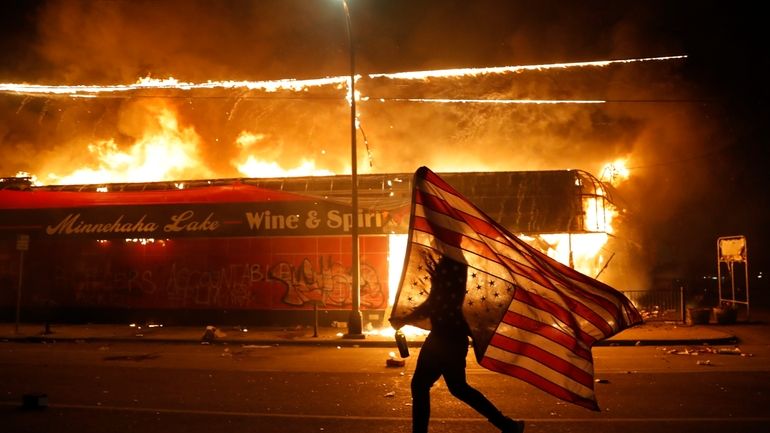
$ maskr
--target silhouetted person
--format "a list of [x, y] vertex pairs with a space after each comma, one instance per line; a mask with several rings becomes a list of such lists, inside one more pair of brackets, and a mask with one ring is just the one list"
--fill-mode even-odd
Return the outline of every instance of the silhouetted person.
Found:
[[430, 415], [430, 388], [442, 375], [451, 394], [476, 410], [504, 433], [519, 433], [524, 431], [524, 422], [513, 420], [505, 416], [480, 392], [467, 383], [465, 372], [469, 342], [470, 330], [462, 314], [462, 307], [466, 289], [467, 265], [442, 256], [439, 261], [428, 268], [431, 278], [431, 291], [427, 300], [406, 317], [403, 322], [428, 318], [431, 324], [431, 330], [420, 351], [411, 385], [413, 405], [412, 410], [412, 419], [413, 433], [427, 433]]

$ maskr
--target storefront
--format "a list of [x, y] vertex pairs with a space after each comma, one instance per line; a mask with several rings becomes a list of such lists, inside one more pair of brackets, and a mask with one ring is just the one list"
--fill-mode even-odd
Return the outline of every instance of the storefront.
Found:
[[[37, 190], [0, 190], [0, 280], [2, 287], [0, 302], [7, 321], [15, 306], [19, 271], [22, 262], [22, 309], [27, 320], [78, 321], [112, 321], [119, 320], [199, 323], [210, 321], [252, 324], [274, 324], [312, 322], [311, 311], [320, 310], [320, 321], [344, 320], [351, 307], [351, 227], [354, 220], [348, 205], [309, 196], [269, 190], [236, 182], [230, 185], [141, 192], [84, 192]], [[367, 209], [359, 212], [361, 308], [366, 319], [381, 320], [388, 301], [388, 234], [398, 229], [405, 231], [404, 223], [394, 224], [393, 213]], [[24, 250], [17, 247], [20, 236], [30, 239]]]

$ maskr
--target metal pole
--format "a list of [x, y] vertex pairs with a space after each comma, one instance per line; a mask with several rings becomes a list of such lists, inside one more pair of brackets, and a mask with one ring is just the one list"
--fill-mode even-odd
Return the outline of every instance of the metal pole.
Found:
[[359, 247], [358, 204], [357, 165], [357, 142], [355, 86], [355, 55], [350, 13], [347, 1], [343, 0], [343, 6], [346, 19], [347, 33], [349, 42], [350, 66], [350, 82], [349, 86], [350, 94], [351, 163], [352, 201], [351, 207], [352, 217], [351, 235], [352, 249], [351, 281], [352, 301], [351, 310], [348, 321], [348, 332], [344, 337], [349, 338], [364, 338], [361, 312], [360, 307], [360, 294], [359, 271], [360, 266]]
[[19, 274], [17, 291], [16, 308], [15, 333], [19, 335], [20, 315], [21, 299], [22, 291], [23, 273], [24, 251], [20, 251], [20, 257]]
[[313, 337], [316, 338], [318, 337], [318, 302], [313, 302], [314, 325], [314, 328]]

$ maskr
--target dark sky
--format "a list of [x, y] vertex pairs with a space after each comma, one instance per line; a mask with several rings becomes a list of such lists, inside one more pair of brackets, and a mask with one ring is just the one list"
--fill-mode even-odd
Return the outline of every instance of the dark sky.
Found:
[[[450, 154], [457, 148], [460, 159], [492, 157], [495, 170], [582, 168], [598, 175], [596, 162], [631, 154], [632, 178], [617, 189], [641, 221], [653, 265], [661, 274], [687, 277], [715, 272], [715, 238], [727, 235], [747, 235], [753, 271], [768, 270], [770, 207], [766, 192], [768, 159], [767, 143], [768, 51], [763, 42], [763, 14], [750, 2], [699, 1], [484, 1], [350, 0], [357, 72], [362, 74], [434, 69], [507, 66], [678, 55], [689, 56], [683, 61], [561, 72], [545, 72], [427, 84], [362, 82], [362, 89], [374, 96], [496, 98], [593, 98], [611, 101], [601, 108], [519, 108], [505, 112], [485, 107], [426, 108], [392, 104], [382, 108], [361, 107], [361, 119], [374, 153], [373, 171], [409, 171], [421, 165], [432, 165], [437, 153]], [[348, 74], [348, 43], [342, 6], [338, 0], [100, 0], [5, 0], [0, 7], [0, 82], [51, 84], [100, 84], [133, 83], [140, 77], [173, 77], [186, 81], [315, 78]], [[92, 140], [117, 133], [119, 146], [136, 138], [125, 118], [142, 103], [127, 100], [78, 104], [0, 94], [0, 169], [4, 175], [45, 169], [35, 163], [55, 155], [76, 156], [73, 137], [87, 127]], [[210, 161], [206, 174], [236, 176], [226, 162], [213, 157], [230, 152], [216, 146], [233, 139], [234, 121], [265, 135], [264, 158], [288, 161], [329, 142], [346, 143], [344, 107], [329, 108], [318, 102], [265, 102], [237, 118], [235, 105], [196, 102], [186, 110], [179, 101], [169, 101], [201, 138], [202, 155]], [[340, 121], [338, 130], [319, 132], [323, 125]], [[212, 121], [227, 110], [229, 124]], [[329, 161], [332, 170], [343, 171], [338, 162]]]

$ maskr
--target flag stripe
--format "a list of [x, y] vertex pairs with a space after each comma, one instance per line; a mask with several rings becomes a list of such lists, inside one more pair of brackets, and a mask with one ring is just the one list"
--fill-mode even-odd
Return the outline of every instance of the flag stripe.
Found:
[[502, 333], [495, 334], [490, 342], [490, 346], [496, 347], [507, 352], [527, 357], [542, 364], [560, 374], [567, 376], [586, 387], [590, 387], [593, 382], [591, 372], [587, 373], [576, 365], [557, 356], [532, 344], [526, 343], [501, 334]]
[[590, 351], [580, 344], [575, 337], [566, 333], [558, 326], [550, 325], [509, 310], [503, 318], [504, 323], [516, 328], [519, 328], [544, 337], [572, 352], [577, 356], [590, 361], [592, 357]]
[[537, 375], [526, 369], [513, 364], [493, 359], [489, 357], [484, 357], [481, 362], [480, 365], [490, 370], [499, 372], [522, 380], [565, 401], [579, 405], [592, 410], [598, 410], [598, 406], [595, 400], [590, 396], [583, 396], [572, 392], [542, 377]]
[[588, 386], [575, 380], [571, 376], [564, 375], [549, 367], [535, 360], [528, 357], [519, 355], [490, 345], [487, 349], [484, 358], [488, 358], [514, 365], [528, 370], [533, 374], [569, 392], [579, 396], [588, 397], [593, 394], [593, 381]]
[[500, 236], [500, 232], [492, 225], [478, 216], [454, 207], [444, 199], [428, 194], [417, 194], [416, 199], [416, 204], [422, 206], [435, 212], [441, 213], [469, 225], [475, 234], [483, 235], [487, 237], [494, 238]]

